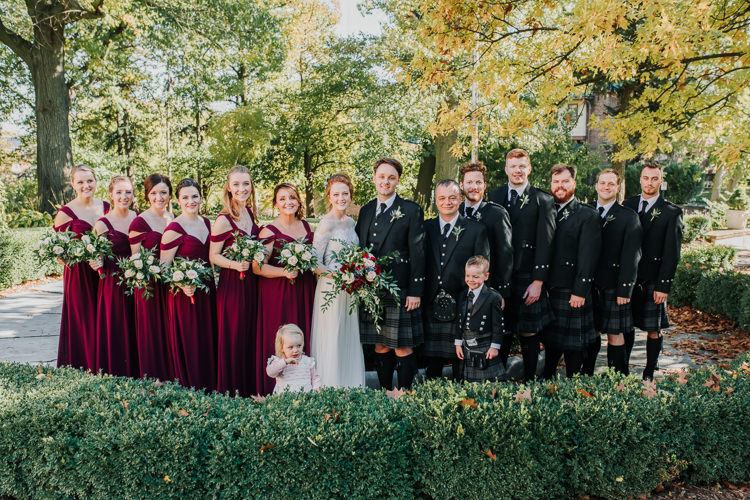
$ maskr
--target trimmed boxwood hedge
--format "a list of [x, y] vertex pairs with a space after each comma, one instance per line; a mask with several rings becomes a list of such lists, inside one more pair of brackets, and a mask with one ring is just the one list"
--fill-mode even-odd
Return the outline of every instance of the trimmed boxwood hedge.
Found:
[[277, 395], [259, 402], [190, 390], [173, 384], [87, 374], [70, 368], [37, 370], [24, 364], [0, 363], [0, 495], [22, 498], [282, 498], [293, 496], [304, 498], [354, 497], [359, 498], [553, 498], [586, 494], [618, 499], [643, 493], [676, 478], [687, 481], [750, 481], [750, 356], [746, 355], [724, 370], [716, 367], [663, 379], [653, 391], [638, 380], [609, 372], [604, 376], [551, 381], [518, 386], [506, 383], [458, 384], [442, 381], [428, 382], [395, 401], [379, 390], [327, 390], [316, 393]]
[[36, 252], [39, 242], [50, 228], [31, 228], [29, 229], [13, 229], [0, 231], [0, 289], [16, 285], [26, 281], [44, 278], [45, 276], [62, 274], [62, 267], [55, 261], [46, 262], [40, 265]]

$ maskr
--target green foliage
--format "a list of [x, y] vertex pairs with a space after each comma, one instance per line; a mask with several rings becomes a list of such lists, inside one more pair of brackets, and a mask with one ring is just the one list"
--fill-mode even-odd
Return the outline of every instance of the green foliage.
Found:
[[719, 201], [713, 202], [709, 200], [704, 200], [709, 209], [709, 216], [711, 220], [711, 229], [719, 229], [726, 228], [726, 211], [728, 207], [726, 203]]
[[[678, 204], [687, 204], [695, 200], [702, 191], [704, 180], [704, 173], [700, 166], [690, 163], [684, 163], [670, 162], [664, 165], [663, 171], [664, 179], [667, 183], [668, 188], [663, 194], [670, 202]], [[640, 182], [640, 175], [642, 168], [642, 162], [627, 165], [626, 174], [626, 196], [633, 196], [641, 193]]]
[[56, 262], [47, 262], [40, 265], [36, 252], [39, 242], [48, 230], [38, 229], [14, 229], [4, 232], [0, 241], [0, 289], [5, 288], [31, 280], [40, 279], [50, 275], [58, 275], [62, 273], [62, 267]]
[[300, 495], [305, 498], [487, 498], [489, 491], [505, 498], [540, 498], [591, 495], [613, 498], [634, 497], [670, 480], [746, 482], [750, 477], [747, 400], [750, 396], [749, 354], [719, 374], [709, 369], [664, 379], [651, 391], [635, 378], [613, 374], [516, 386], [503, 383], [463, 384], [432, 380], [395, 401], [379, 391], [327, 389], [316, 393], [273, 395], [262, 402], [194, 391], [169, 383], [93, 375], [69, 368], [37, 370], [25, 365], [0, 362], [0, 495], [40, 498], [286, 498]]
[[692, 215], [684, 218], [684, 228], [682, 238], [683, 243], [689, 243], [704, 235], [711, 230], [711, 222], [710, 217], [699, 215]]
[[8, 212], [6, 216], [6, 223], [8, 228], [23, 228], [46, 227], [52, 226], [53, 218], [49, 213], [36, 211], [36, 210], [24, 208], [21, 208], [16, 210]]
[[744, 186], [735, 190], [732, 194], [726, 201], [728, 208], [734, 210], [750, 210], [750, 197], [747, 193], [746, 189]]

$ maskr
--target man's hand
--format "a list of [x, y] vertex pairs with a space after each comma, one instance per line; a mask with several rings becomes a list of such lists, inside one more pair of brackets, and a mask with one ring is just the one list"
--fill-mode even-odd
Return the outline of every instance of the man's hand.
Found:
[[499, 355], [499, 351], [497, 348], [491, 347], [490, 348], [486, 354], [486, 358], [490, 360], [494, 358]]
[[664, 303], [667, 299], [668, 294], [663, 292], [654, 291], [654, 303], [658, 305]]
[[631, 299], [626, 297], [619, 297], [618, 295], [617, 300], [617, 305], [620, 306], [630, 303]]
[[582, 297], [571, 294], [570, 298], [569, 303], [572, 308], [578, 308], [582, 307], [585, 303], [585, 297]]
[[535, 280], [527, 287], [526, 291], [523, 296], [523, 299], [525, 299], [525, 305], [530, 306], [540, 298], [542, 285], [543, 282], [539, 280]]
[[501, 309], [504, 310], [505, 304], [505, 300], [504, 298], [505, 297], [501, 298]]
[[407, 311], [411, 311], [416, 309], [420, 307], [421, 299], [422, 298], [418, 297], [407, 296], [406, 299], [406, 309]]
[[455, 350], [457, 357], [461, 360], [465, 359], [464, 358], [464, 354], [463, 351], [462, 346], [458, 345], [455, 346]]

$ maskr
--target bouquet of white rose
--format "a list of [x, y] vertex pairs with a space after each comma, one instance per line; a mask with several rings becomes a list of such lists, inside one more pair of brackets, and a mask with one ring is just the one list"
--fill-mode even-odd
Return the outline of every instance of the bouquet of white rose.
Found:
[[[238, 262], [253, 261], [257, 262], [260, 268], [262, 268], [266, 254], [265, 246], [257, 239], [251, 235], [243, 235], [238, 231], [231, 233], [234, 240], [232, 245], [224, 248], [223, 255], [231, 260]], [[240, 271], [240, 279], [244, 279], [246, 272]]]
[[120, 278], [118, 284], [125, 286], [125, 295], [131, 295], [139, 288], [142, 292], [142, 298], [147, 299], [153, 297], [152, 284], [162, 279], [162, 269], [157, 258], [151, 250], [142, 247], [138, 253], [133, 255], [129, 258], [122, 258], [118, 259], [118, 265], [121, 272]]
[[[201, 260], [193, 260], [181, 257], [177, 257], [167, 269], [162, 274], [164, 282], [170, 284], [172, 289], [172, 293], [176, 294], [180, 291], [180, 287], [192, 287], [198, 290], [209, 291], [207, 283], [213, 279], [213, 270]], [[190, 298], [191, 304], [195, 303], [193, 295]]]
[[376, 330], [380, 332], [380, 321], [383, 309], [383, 298], [389, 294], [398, 302], [400, 295], [400, 290], [395, 279], [389, 272], [383, 270], [382, 266], [394, 259], [392, 254], [387, 255], [376, 258], [372, 253], [371, 247], [365, 249], [355, 244], [342, 241], [342, 249], [332, 253], [332, 261], [338, 262], [338, 269], [333, 269], [331, 278], [334, 282], [333, 289], [325, 292], [325, 302], [322, 307], [324, 311], [328, 308], [335, 297], [343, 290], [353, 298], [350, 308], [351, 314], [359, 307], [363, 308], [373, 317]]
[[[287, 243], [283, 246], [280, 253], [279, 262], [283, 265], [285, 270], [289, 272], [296, 271], [300, 273], [317, 268], [317, 259], [312, 250], [312, 246], [304, 243], [301, 238], [299, 240]], [[294, 283], [295, 279], [290, 282]]]
[[70, 244], [75, 240], [73, 232], [63, 231], [65, 232], [54, 232], [48, 235], [39, 242], [38, 252], [38, 259], [41, 264], [47, 261], [61, 259], [67, 266], [74, 262], [71, 255], [69, 254], [73, 246], [80, 249], [80, 254], [84, 251], [80, 245]]
[[[105, 234], [97, 234], [95, 231], [91, 230], [81, 236], [81, 240], [75, 240], [70, 251], [72, 258], [77, 262], [97, 261], [100, 257], [102, 260], [113, 257], [112, 248], [112, 243]], [[97, 271], [101, 280], [105, 275], [104, 270], [101, 266]]]

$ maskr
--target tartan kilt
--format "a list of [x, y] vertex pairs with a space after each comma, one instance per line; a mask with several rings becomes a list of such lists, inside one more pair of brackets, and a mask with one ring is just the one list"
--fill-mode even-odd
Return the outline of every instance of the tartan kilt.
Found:
[[373, 317], [363, 308], [359, 308], [359, 319], [360, 343], [369, 345], [380, 344], [392, 349], [404, 347], [415, 347], [423, 343], [423, 328], [421, 314], [421, 307], [408, 312], [405, 307], [395, 302], [390, 296], [384, 300], [383, 314], [380, 320], [380, 333], [376, 328]]
[[631, 331], [633, 327], [632, 302], [621, 306], [617, 304], [617, 294], [618, 290], [614, 288], [608, 289], [604, 289], [594, 286], [592, 290], [594, 304], [594, 319], [596, 330], [603, 333], [610, 334], [618, 334]]
[[551, 288], [549, 294], [551, 307], [556, 319], [544, 329], [543, 342], [546, 347], [562, 351], [569, 350], [582, 350], [599, 340], [594, 325], [593, 309], [591, 293], [587, 294], [585, 304], [579, 308], [571, 308], [569, 302], [572, 290], [564, 288]]
[[434, 304], [430, 304], [421, 308], [423, 311], [424, 344], [422, 348], [422, 352], [423, 356], [444, 358], [452, 360], [457, 359], [454, 341], [457, 334], [457, 321], [442, 322], [435, 319], [433, 315]]
[[[465, 359], [460, 362], [460, 379], [470, 382], [482, 382], [488, 380], [506, 381], [507, 377], [504, 366], [500, 359], [499, 355], [489, 361], [489, 365], [486, 369], [482, 370], [472, 366], [467, 362], [469, 354], [468, 348], [464, 344], [463, 349]], [[489, 345], [483, 348], [485, 352], [489, 349]], [[480, 348], [473, 348], [476, 350]]]
[[543, 287], [539, 300], [529, 306], [525, 305], [523, 297], [528, 287], [533, 281], [530, 274], [520, 274], [512, 276], [511, 295], [506, 304], [504, 315], [505, 329], [506, 333], [538, 333], [547, 325], [551, 323], [554, 319], [546, 289]]
[[638, 282], [634, 288], [632, 300], [633, 322], [637, 327], [647, 332], [658, 332], [670, 326], [667, 312], [666, 301], [658, 305], [654, 303], [653, 296], [656, 286], [656, 282]]

